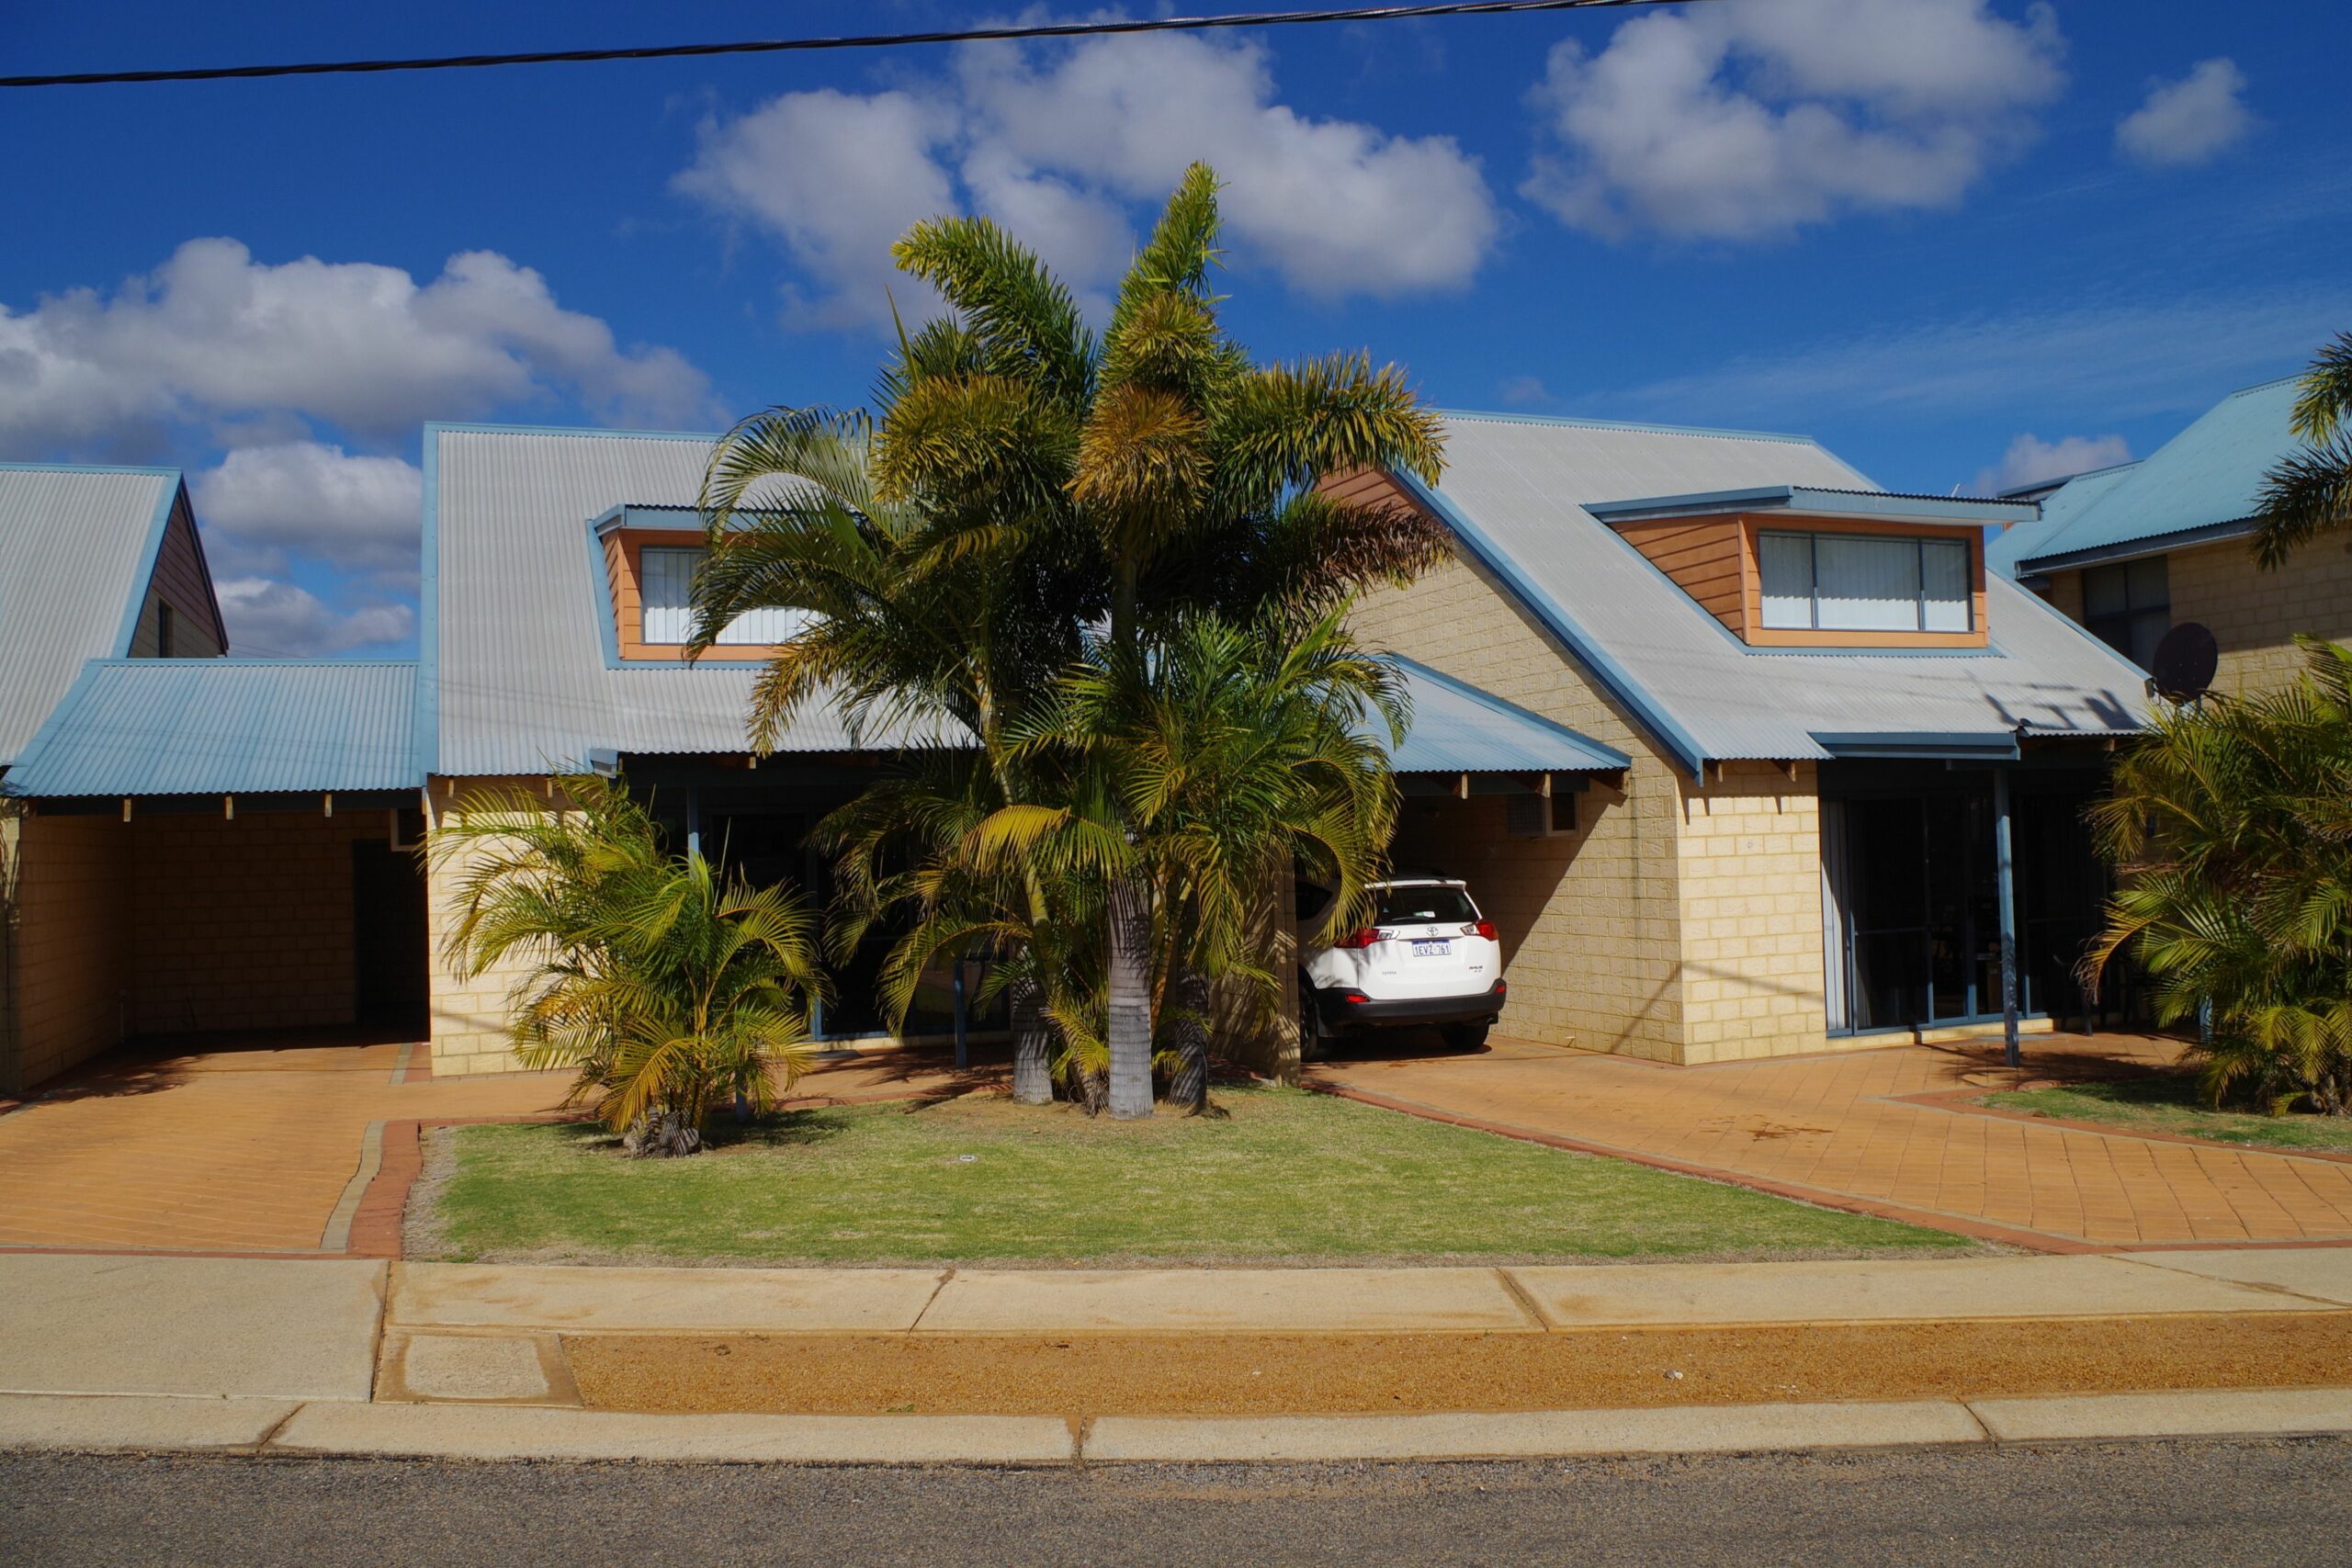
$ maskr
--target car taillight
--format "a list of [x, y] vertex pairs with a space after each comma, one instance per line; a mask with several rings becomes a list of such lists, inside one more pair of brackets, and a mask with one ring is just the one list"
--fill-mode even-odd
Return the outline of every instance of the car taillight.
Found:
[[1360, 928], [1337, 943], [1338, 947], [1343, 949], [1360, 949], [1366, 948], [1378, 942], [1387, 940], [1389, 932], [1376, 928]]
[[1473, 924], [1464, 926], [1463, 935], [1475, 935], [1490, 941], [1497, 939], [1497, 929], [1491, 920], [1482, 919]]

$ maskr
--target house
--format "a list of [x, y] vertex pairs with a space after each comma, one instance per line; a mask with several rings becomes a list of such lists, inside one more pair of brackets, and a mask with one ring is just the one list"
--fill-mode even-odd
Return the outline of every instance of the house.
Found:
[[2144, 668], [2164, 633], [2177, 624], [2200, 623], [2213, 634], [2220, 654], [2213, 689], [2232, 695], [2275, 689], [2293, 681], [2302, 663], [2292, 639], [2301, 632], [2342, 641], [2352, 637], [2352, 544], [2326, 537], [2306, 545], [2284, 571], [2263, 571], [2254, 561], [2247, 543], [2264, 475], [2274, 464], [2302, 447], [2290, 423], [2301, 381], [2298, 376], [2233, 392], [2147, 458], [2017, 492], [2016, 498], [2039, 502], [2040, 517], [2008, 529], [1988, 552], [1993, 567], [2029, 586]]
[[1424, 507], [1453, 532], [1456, 559], [1408, 588], [1374, 594], [1355, 613], [1360, 634], [1629, 755], [1629, 768], [1534, 818], [1491, 800], [1444, 812], [1410, 802], [1394, 850], [1399, 862], [1442, 865], [1468, 879], [1504, 938], [1510, 1033], [1673, 1063], [1697, 1064], [1977, 1032], [2002, 1010], [1999, 936], [2005, 905], [2014, 927], [2022, 1004], [2038, 1027], [2077, 1004], [2070, 973], [2104, 888], [2079, 814], [2103, 780], [2107, 750], [2143, 723], [2143, 676], [2129, 661], [1984, 563], [1987, 526], [2030, 523], [2034, 503], [1889, 494], [1808, 438], [1485, 414], [1447, 416], [1447, 469], [1436, 489], [1385, 475], [1355, 475], [1340, 488]]
[[[1406, 801], [1395, 856], [1468, 876], [1504, 940], [1512, 1033], [1683, 1064], [1792, 1053], [1976, 1029], [1999, 1011], [1999, 908], [2013, 911], [2029, 1011], [2059, 1010], [2100, 887], [2077, 816], [2113, 741], [2143, 722], [2138, 671], [1986, 562], [1986, 525], [2035, 522], [2037, 504], [1891, 495], [1804, 438], [1453, 414], [1442, 487], [1368, 473], [1340, 482], [1424, 508], [1453, 534], [1456, 559], [1410, 588], [1371, 596], [1357, 626], [1395, 654], [1417, 716], [1395, 759]], [[756, 674], [790, 617], [747, 615], [700, 661], [683, 659], [710, 435], [435, 424], [425, 431], [420, 659], [382, 662], [130, 659], [119, 637], [58, 651], [40, 727], [1, 783], [26, 834], [72, 836], [84, 903], [132, 918], [23, 922], [74, 964], [36, 967], [11, 987], [29, 1015], [73, 1015], [17, 1070], [28, 1082], [127, 1036], [278, 1029], [363, 1031], [428, 1042], [436, 1076], [510, 1070], [505, 1006], [515, 970], [460, 976], [442, 956], [461, 863], [419, 863], [424, 834], [495, 795], [561, 809], [560, 774], [619, 770], [681, 841], [763, 878], [825, 886], [808, 827], [866, 786], [910, 735], [851, 735], [833, 711], [806, 710], [766, 757], [749, 753], [742, 723]], [[817, 1032], [834, 1043], [878, 1036], [872, 947], [840, 964]], [[1295, 1061], [1295, 1021], [1275, 1017], [1238, 1042], [1264, 1066]], [[916, 1037], [949, 1030], [959, 992], [943, 973], [907, 1024]], [[1289, 940], [1285, 885], [1268, 913], [1277, 964]]]
[[[141, 662], [203, 659], [224, 653], [227, 640], [181, 475], [174, 469], [0, 464], [0, 784], [90, 660]], [[107, 895], [121, 845], [87, 824], [0, 811], [0, 1089], [50, 1076], [119, 1036], [130, 973], [113, 964], [106, 933], [131, 911]]]

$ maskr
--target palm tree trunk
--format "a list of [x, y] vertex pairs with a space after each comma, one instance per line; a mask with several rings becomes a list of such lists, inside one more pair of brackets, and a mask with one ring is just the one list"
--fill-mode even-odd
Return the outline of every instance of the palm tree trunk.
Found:
[[1042, 988], [1034, 976], [1023, 974], [1012, 978], [1007, 987], [1013, 1046], [1012, 1097], [1017, 1103], [1035, 1105], [1048, 1103], [1052, 1098], [1052, 1081], [1049, 1066], [1051, 1032], [1043, 1010]]
[[1203, 1115], [1209, 1110], [1208, 1019], [1209, 987], [1204, 977], [1195, 971], [1186, 967], [1172, 996], [1179, 1061], [1170, 1087], [1170, 1102], [1183, 1108], [1187, 1115]]
[[1138, 1119], [1152, 1115], [1152, 1023], [1150, 999], [1150, 929], [1149, 886], [1141, 874], [1130, 872], [1114, 876], [1109, 892], [1106, 1042], [1110, 1059], [1109, 1107], [1115, 1119]]

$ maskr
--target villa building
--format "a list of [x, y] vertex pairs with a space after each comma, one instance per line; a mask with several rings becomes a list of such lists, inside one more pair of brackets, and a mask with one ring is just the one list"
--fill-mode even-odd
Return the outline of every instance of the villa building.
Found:
[[[2100, 885], [2078, 821], [2112, 743], [2143, 722], [2142, 675], [2129, 661], [1986, 563], [1988, 525], [2035, 526], [2036, 502], [1890, 495], [1808, 439], [1457, 414], [1442, 487], [1365, 474], [1340, 482], [1423, 506], [1453, 533], [1457, 558], [1411, 588], [1371, 596], [1357, 627], [1399, 659], [1417, 719], [1395, 759], [1407, 799], [1394, 858], [1465, 876], [1501, 932], [1510, 991], [1504, 1032], [1680, 1064], [1798, 1053], [1976, 1029], [2000, 1010], [1998, 929], [2013, 919], [2028, 1012], [2064, 1010]], [[105, 604], [57, 605], [37, 644], [48, 684], [6, 693], [26, 721], [6, 750], [14, 897], [5, 1087], [37, 1081], [125, 1037], [291, 1028], [385, 1031], [426, 1045], [436, 1076], [511, 1069], [503, 1014], [512, 972], [461, 978], [442, 955], [456, 866], [425, 867], [413, 852], [433, 826], [497, 790], [560, 809], [559, 774], [618, 770], [677, 836], [762, 879], [825, 885], [807, 829], [889, 766], [900, 736], [850, 737], [833, 712], [807, 711], [766, 757], [749, 753], [742, 723], [756, 671], [789, 617], [746, 616], [700, 661], [682, 658], [709, 436], [440, 425], [426, 430], [420, 658], [377, 662], [136, 658], [225, 649], [196, 536], [175, 474], [153, 476], [143, 495], [183, 545], [115, 574]], [[819, 1032], [835, 1042], [876, 1036], [871, 951], [841, 966]], [[62, 533], [61, 501], [0, 488], [0, 526], [13, 538]], [[1232, 1043], [1264, 1067], [1295, 1061], [1295, 1024], [1277, 1015]], [[956, 994], [944, 974], [909, 1022], [913, 1034], [946, 1030]], [[153, 603], [172, 606], [170, 646], [141, 644]], [[24, 591], [21, 554], [0, 574], [0, 611]], [[40, 483], [73, 490], [85, 470], [42, 469]], [[1287, 965], [1284, 909], [1273, 909], [1275, 962]], [[57, 913], [57, 878], [72, 881], [77, 914]]]

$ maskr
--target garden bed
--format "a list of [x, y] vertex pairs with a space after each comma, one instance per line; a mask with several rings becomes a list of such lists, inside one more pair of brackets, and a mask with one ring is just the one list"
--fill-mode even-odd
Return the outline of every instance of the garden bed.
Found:
[[1219, 1117], [1117, 1123], [1065, 1106], [1019, 1107], [997, 1093], [798, 1111], [746, 1129], [695, 1157], [629, 1160], [600, 1129], [575, 1124], [463, 1126], [433, 1134], [426, 1170], [410, 1203], [409, 1256], [481, 1261], [695, 1264], [990, 1264], [1501, 1262], [1581, 1258], [1850, 1257], [1974, 1249], [1961, 1237], [1617, 1161], [1546, 1147], [1293, 1089], [1246, 1087], [1219, 1093]]

